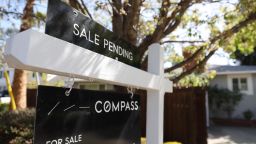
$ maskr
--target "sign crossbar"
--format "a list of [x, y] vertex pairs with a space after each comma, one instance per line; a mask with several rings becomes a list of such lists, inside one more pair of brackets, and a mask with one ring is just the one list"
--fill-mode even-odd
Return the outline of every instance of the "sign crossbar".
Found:
[[20, 33], [8, 39], [7, 43], [7, 47], [4, 53], [5, 58], [9, 66], [15, 68], [47, 73], [65, 76], [69, 77], [71, 75], [77, 78], [85, 79], [92, 78], [96, 80], [107, 82], [113, 84], [138, 88], [149, 90], [163, 90], [166, 92], [172, 92], [172, 82], [165, 78], [161, 75], [152, 74], [142, 70], [133, 67], [123, 63], [111, 58], [101, 55], [92, 51], [48, 35], [31, 29]]

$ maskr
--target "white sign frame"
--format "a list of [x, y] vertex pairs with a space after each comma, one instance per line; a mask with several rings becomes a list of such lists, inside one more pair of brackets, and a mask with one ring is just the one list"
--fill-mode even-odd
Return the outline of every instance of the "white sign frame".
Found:
[[163, 144], [163, 120], [164, 98], [164, 93], [173, 91], [172, 87], [173, 83], [164, 77], [163, 60], [163, 48], [161, 48], [159, 44], [154, 44], [149, 47], [148, 62], [148, 72], [138, 69], [113, 59], [88, 50], [81, 47], [34, 30], [30, 29], [13, 36], [7, 40], [7, 46], [4, 52], [4, 56], [7, 63], [10, 67], [27, 70], [59, 75], [84, 79], [92, 78], [93, 79], [113, 84], [143, 89], [147, 90], [147, 144]]

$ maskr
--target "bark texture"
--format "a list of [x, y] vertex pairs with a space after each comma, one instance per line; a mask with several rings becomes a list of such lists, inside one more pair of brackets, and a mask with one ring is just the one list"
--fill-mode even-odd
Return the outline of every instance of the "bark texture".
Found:
[[[13, 93], [14, 95], [17, 108], [18, 109], [23, 109], [27, 107], [27, 93], [26, 95], [27, 87], [27, 75], [26, 71], [18, 69], [15, 69], [13, 84]], [[22, 23], [20, 28], [20, 32], [21, 32], [30, 28], [32, 28], [31, 27], [33, 23], [33, 12], [34, 0], [27, 0], [27, 2], [23, 11]]]

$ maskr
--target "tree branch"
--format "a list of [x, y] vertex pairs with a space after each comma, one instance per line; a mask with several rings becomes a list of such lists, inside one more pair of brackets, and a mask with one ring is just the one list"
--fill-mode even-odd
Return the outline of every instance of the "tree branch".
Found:
[[93, 20], [93, 18], [91, 14], [88, 9], [83, 0], [81, 0], [81, 3], [87, 13], [89, 17]]
[[206, 63], [209, 59], [216, 51], [218, 49], [215, 49], [210, 52], [209, 53], [204, 59], [190, 69], [185, 71], [186, 72], [183, 72], [178, 76], [170, 80], [174, 81], [172, 82], [175, 83], [176, 83], [181, 79], [190, 74], [194, 72], [194, 70], [195, 70], [199, 67], [205, 65]]
[[124, 3], [124, 10], [126, 11], [127, 15], [124, 15], [123, 26], [123, 37], [128, 41], [135, 45], [136, 45], [137, 41], [137, 29], [136, 31], [135, 26], [139, 23], [140, 11], [142, 3], [142, 0], [129, 0], [129, 1]]
[[[0, 9], [0, 13], [6, 14], [7, 15], [12, 14], [10, 15], [15, 15], [19, 17], [23, 17], [24, 14], [22, 13], [17, 12], [13, 11], [8, 11], [2, 8]], [[34, 13], [30, 15], [31, 17], [35, 18], [44, 22], [46, 22], [46, 20], [41, 17], [36, 16]]]
[[20, 32], [24, 31], [32, 27], [33, 22], [33, 18], [32, 16], [34, 13], [33, 8], [35, 1], [36, 0], [28, 0], [23, 11], [23, 14], [21, 20], [22, 21], [20, 27]]
[[120, 14], [120, 10], [122, 7], [122, 1], [120, 0], [112, 0], [112, 4], [109, 0], [109, 2], [112, 7], [113, 14], [112, 19], [112, 24], [113, 32], [116, 33], [117, 36], [121, 37], [123, 34], [123, 15]]
[[[213, 44], [219, 40], [224, 40], [226, 39], [235, 33], [236, 33], [241, 29], [248, 25], [250, 23], [256, 20], [256, 12], [252, 12], [254, 13], [249, 14], [247, 18], [244, 20], [240, 22], [236, 25], [232, 27], [232, 28], [225, 31], [215, 37], [214, 37], [209, 40], [210, 46], [209, 44], [208, 48], [204, 48], [206, 49], [210, 49], [212, 44]], [[183, 66], [189, 62], [197, 57], [202, 51], [204, 46], [201, 46], [193, 55], [180, 63], [177, 64], [171, 67], [166, 69], [165, 72], [169, 72], [173, 70]]]
[[185, 60], [169, 68], [165, 69], [165, 72], [169, 72], [174, 70], [183, 66], [189, 62], [193, 60], [200, 54], [202, 53], [205, 48], [205, 46], [201, 46], [196, 52], [192, 54], [193, 55], [189, 57]]
[[[114, 11], [119, 14], [120, 14], [119, 11], [115, 5], [111, 2], [109, 1], [111, 0], [108, 0], [108, 2], [112, 8], [113, 13]], [[118, 2], [119, 2], [119, 1], [118, 0]], [[116, 4], [116, 3], [115, 2], [115, 4]]]
[[182, 16], [183, 16], [185, 12], [191, 4], [192, 0], [184, 0], [182, 1], [181, 1], [171, 15], [167, 20], [169, 21], [169, 25], [166, 25], [166, 28], [164, 32], [164, 35], [167, 35], [174, 31], [178, 26], [180, 24]]
[[162, 5], [160, 9], [160, 13], [158, 19], [157, 26], [152, 35], [149, 35], [145, 37], [139, 47], [139, 56], [142, 57], [147, 49], [149, 45], [157, 41], [160, 41], [161, 36], [163, 33], [165, 26], [167, 22], [166, 23], [166, 19], [168, 12], [168, 10], [171, 5], [170, 1], [168, 0], [162, 0], [162, 4], [160, 5]]
[[147, 47], [151, 44], [155, 42], [159, 42], [162, 38], [169, 34], [177, 28], [181, 21], [181, 17], [183, 16], [185, 12], [192, 3], [192, 0], [181, 0], [177, 6], [175, 8], [169, 17], [168, 16], [168, 10], [171, 4], [169, 0], [163, 0], [162, 2], [162, 6], [160, 10], [160, 16], [159, 14], [158, 24], [155, 30], [152, 35], [147, 36], [142, 42], [140, 46], [140, 54], [138, 54], [142, 57], [147, 49]]
[[240, 30], [245, 27], [252, 22], [256, 20], [256, 12], [253, 12], [249, 14], [246, 19], [240, 22], [236, 25], [234, 26], [230, 29], [226, 30], [220, 34], [210, 40], [211, 43], [213, 43], [221, 39], [225, 39], [229, 37], [235, 33], [236, 33]]
[[164, 41], [160, 42], [160, 44], [171, 43], [204, 43], [207, 41], [200, 40], [202, 41], [198, 40], [193, 41], [187, 40], [176, 40], [178, 41], [174, 40], [167, 40], [169, 41]]
[[86, 15], [88, 13], [86, 11], [80, 3], [76, 0], [69, 0], [69, 4], [74, 8], [78, 10], [82, 13]]

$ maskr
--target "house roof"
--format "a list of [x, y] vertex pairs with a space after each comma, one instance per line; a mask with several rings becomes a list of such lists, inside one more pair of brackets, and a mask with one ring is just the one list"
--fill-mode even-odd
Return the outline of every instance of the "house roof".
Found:
[[212, 70], [216, 70], [217, 74], [217, 75], [232, 74], [243, 74], [256, 73], [256, 66], [235, 66], [223, 65], [225, 66], [221, 65], [213, 65], [215, 66], [210, 66], [210, 68], [208, 69]]

